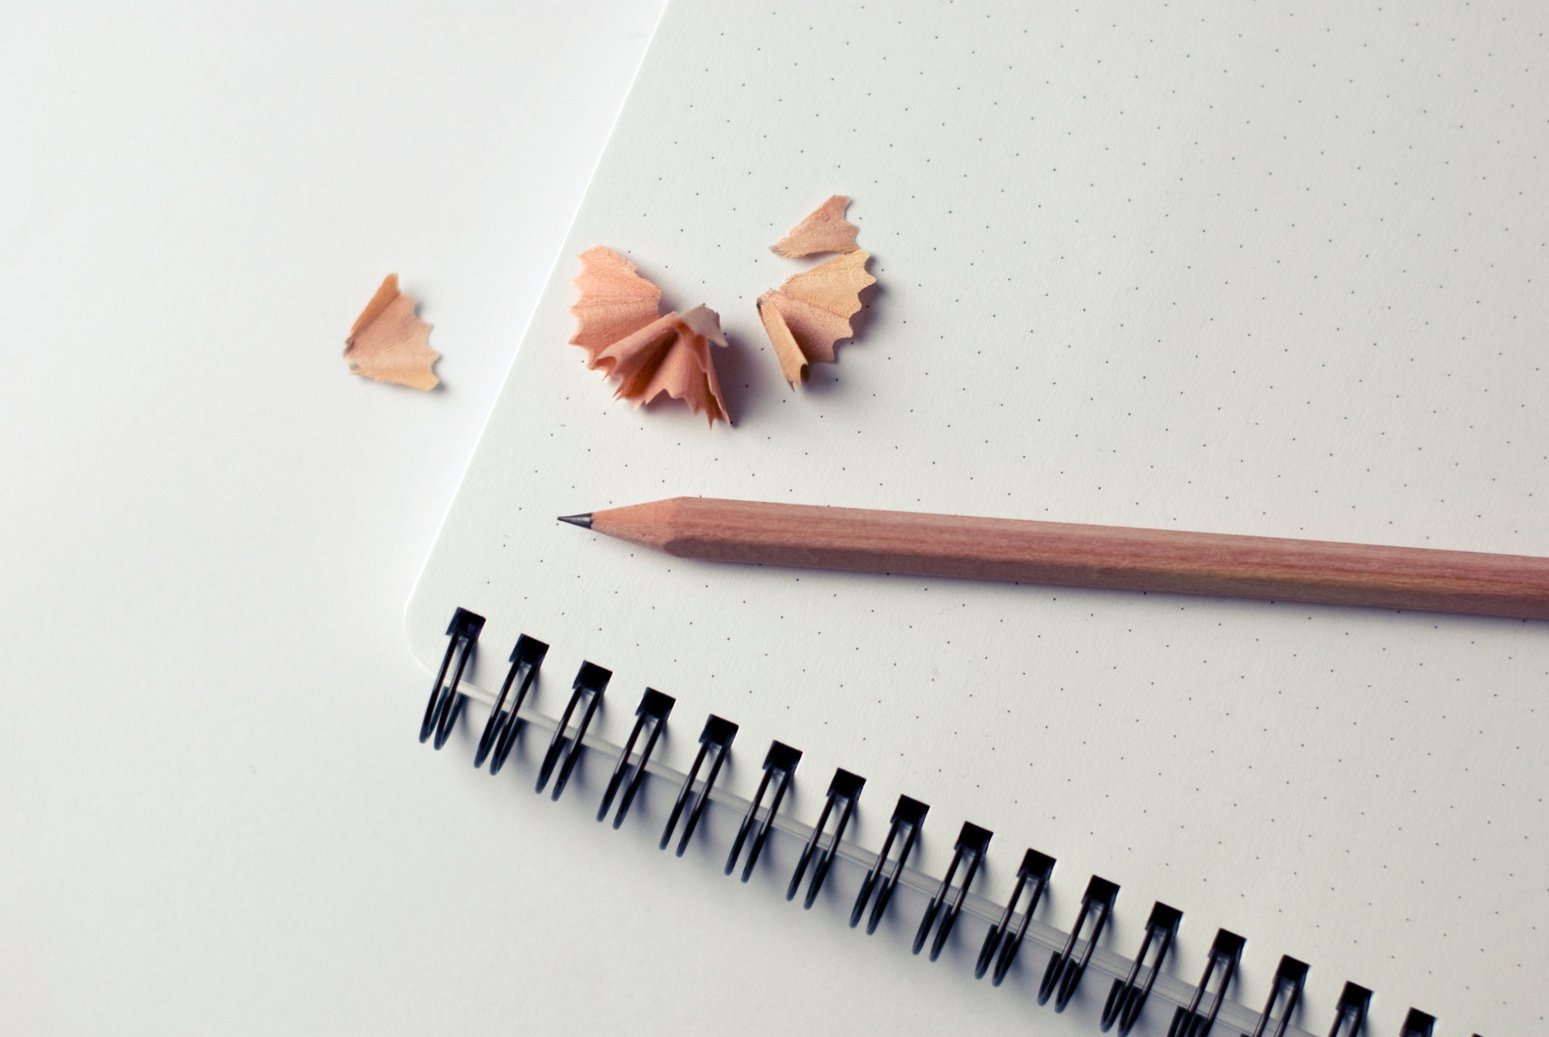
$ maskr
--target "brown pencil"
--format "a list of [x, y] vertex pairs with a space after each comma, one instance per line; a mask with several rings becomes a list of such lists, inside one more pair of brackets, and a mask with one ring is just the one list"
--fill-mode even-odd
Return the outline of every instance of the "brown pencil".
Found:
[[1549, 618], [1549, 558], [1248, 536], [682, 497], [570, 516], [559, 520], [681, 557], [726, 562], [1191, 594], [1542, 619]]

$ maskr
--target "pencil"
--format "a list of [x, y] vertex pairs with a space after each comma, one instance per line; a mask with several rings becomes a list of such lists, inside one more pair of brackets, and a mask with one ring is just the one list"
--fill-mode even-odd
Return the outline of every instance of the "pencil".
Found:
[[1237, 535], [681, 497], [560, 517], [561, 521], [680, 557], [722, 562], [1315, 603], [1537, 619], [1549, 619], [1549, 558]]

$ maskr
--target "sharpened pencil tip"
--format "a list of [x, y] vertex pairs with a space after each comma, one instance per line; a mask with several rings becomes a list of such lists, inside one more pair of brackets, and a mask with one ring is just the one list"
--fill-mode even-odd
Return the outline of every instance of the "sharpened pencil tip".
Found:
[[583, 528], [590, 529], [592, 525], [592, 513], [582, 513], [573, 515], [559, 516], [558, 521], [571, 524]]

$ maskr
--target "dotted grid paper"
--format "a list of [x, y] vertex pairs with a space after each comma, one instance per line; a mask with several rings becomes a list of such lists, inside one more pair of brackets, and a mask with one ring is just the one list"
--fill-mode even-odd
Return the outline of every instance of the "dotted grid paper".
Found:
[[[1092, 872], [1123, 886], [1107, 946], [1133, 955], [1153, 899], [1186, 912], [1170, 972], [1193, 983], [1218, 926], [1248, 937], [1238, 996], [1259, 1004], [1282, 952], [1312, 964], [1302, 1022], [1322, 1031], [1344, 979], [1375, 988], [1371, 1032], [1393, 1033], [1409, 1004], [1439, 1015], [1445, 1032], [1524, 1033], [1545, 1028], [1538, 981], [1548, 973], [1549, 626], [1503, 620], [717, 566], [661, 557], [554, 523], [554, 516], [684, 493], [1549, 555], [1549, 383], [1543, 291], [1549, 271], [1549, 81], [1544, 58], [1549, 10], [1538, 5], [1206, 4], [827, 4], [725, 5], [679, 0], [669, 10], [408, 612], [412, 645], [433, 666], [454, 605], [488, 616], [476, 681], [495, 685], [519, 631], [551, 643], [535, 702], [557, 715], [583, 657], [614, 670], [600, 729], [621, 742], [647, 683], [678, 697], [665, 755], [686, 770], [709, 711], [742, 724], [727, 782], [751, 795], [770, 738], [806, 751], [788, 808], [811, 823], [836, 765], [867, 776], [855, 837], [876, 847], [899, 792], [932, 804], [920, 862], [939, 875], [964, 819], [996, 831], [980, 891], [1003, 899], [1027, 845], [1060, 860], [1041, 917], [1068, 929]], [[713, 427], [673, 405], [630, 410], [568, 344], [576, 253], [601, 242], [626, 252], [678, 310], [703, 302], [720, 311], [731, 345], [718, 359], [736, 428]], [[805, 264], [772, 255], [766, 246], [833, 192], [847, 193], [879, 286], [858, 321], [862, 333], [796, 393], [783, 384], [752, 302]]]

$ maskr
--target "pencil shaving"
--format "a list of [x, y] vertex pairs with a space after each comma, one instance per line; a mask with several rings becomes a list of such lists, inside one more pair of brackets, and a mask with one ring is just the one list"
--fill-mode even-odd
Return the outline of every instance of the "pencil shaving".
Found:
[[777, 254], [791, 258], [831, 253], [851, 253], [858, 249], [857, 239], [858, 229], [844, 218], [850, 199], [846, 196], [834, 195], [792, 228], [783, 239], [770, 248]]
[[805, 378], [811, 363], [834, 362], [836, 343], [853, 335], [851, 320], [861, 307], [860, 293], [876, 281], [866, 270], [871, 255], [859, 250], [827, 261], [812, 269], [791, 277], [777, 290], [765, 293], [757, 302], [760, 317], [787, 381], [794, 387]]
[[343, 351], [351, 372], [367, 378], [423, 390], [433, 389], [440, 383], [432, 367], [440, 357], [427, 343], [432, 326], [418, 319], [415, 313], [416, 299], [399, 291], [397, 274], [389, 274], [354, 324]]
[[694, 413], [704, 413], [712, 426], [716, 420], [730, 421], [714, 366], [711, 345], [726, 346], [717, 313], [701, 305], [681, 314], [675, 311], [659, 316], [660, 288], [638, 274], [634, 265], [609, 248], [599, 246], [581, 254], [582, 269], [574, 281], [580, 295], [571, 309], [579, 326], [570, 341], [587, 351], [587, 366], [617, 380], [616, 398], [629, 400], [637, 407], [663, 396], [684, 401]]
[[606, 246], [597, 246], [581, 254], [581, 270], [574, 282], [579, 294], [571, 310], [579, 324], [570, 341], [588, 350], [589, 366], [595, 367], [598, 352], [656, 319], [659, 311], [660, 288], [638, 274], [635, 265]]

